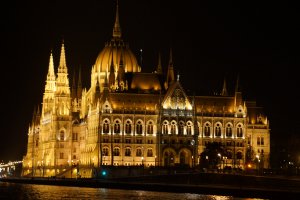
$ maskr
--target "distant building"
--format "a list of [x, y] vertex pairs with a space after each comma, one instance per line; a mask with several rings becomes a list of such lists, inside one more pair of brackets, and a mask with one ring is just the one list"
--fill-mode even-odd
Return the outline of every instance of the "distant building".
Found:
[[237, 84], [234, 95], [228, 94], [225, 80], [222, 92], [218, 95], [210, 96], [188, 96], [181, 84], [179, 75], [175, 76], [171, 50], [166, 74], [163, 74], [161, 62], [159, 57], [157, 68], [154, 73], [144, 73], [135, 56], [130, 49], [127, 43], [123, 42], [117, 7], [112, 39], [106, 43], [104, 48], [99, 54], [91, 70], [91, 88], [82, 88], [80, 74], [75, 87], [75, 77], [71, 89], [65, 55], [65, 47], [62, 43], [59, 66], [56, 74], [51, 52], [41, 111], [37, 109], [34, 114], [32, 122], [29, 127], [27, 153], [23, 160], [23, 176], [60, 176], [69, 171], [79, 174], [83, 177], [93, 177], [93, 169], [103, 165], [124, 166], [144, 165], [145, 167], [156, 166], [175, 166], [180, 165], [194, 167], [198, 166], [200, 161], [200, 155], [204, 150], [208, 143], [216, 142], [220, 144], [224, 151], [219, 156], [223, 163], [221, 167], [228, 166], [244, 168], [248, 162], [246, 158], [250, 154], [249, 162], [257, 160], [263, 168], [269, 168], [270, 142], [270, 134], [269, 123], [261, 108], [256, 106], [255, 102], [244, 101]]

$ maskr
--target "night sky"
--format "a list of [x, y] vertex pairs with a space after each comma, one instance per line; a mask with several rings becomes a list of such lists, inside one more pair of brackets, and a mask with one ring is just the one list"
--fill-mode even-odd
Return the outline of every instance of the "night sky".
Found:
[[[153, 71], [157, 63], [158, 52], [161, 52], [164, 70], [166, 70], [169, 56], [169, 49], [173, 48], [173, 60], [176, 73], [179, 72], [182, 84], [187, 92], [194, 93], [201, 95], [212, 94], [221, 90], [224, 77], [226, 77], [229, 87], [229, 92], [233, 92], [237, 76], [239, 73], [241, 87], [245, 100], [256, 100], [258, 105], [264, 107], [270, 121], [272, 143], [277, 144], [285, 140], [291, 134], [300, 134], [299, 111], [299, 73], [295, 70], [299, 69], [300, 47], [299, 39], [300, 33], [297, 6], [287, 1], [278, 2], [250, 1], [239, 3], [228, 1], [220, 2], [152, 0], [119, 0], [119, 6], [121, 27], [124, 40], [128, 42], [132, 50], [140, 61], [140, 49], [143, 49], [142, 60], [142, 71], [149, 72]], [[26, 151], [28, 125], [31, 121], [34, 106], [41, 104], [43, 95], [51, 48], [53, 50], [55, 67], [57, 71], [62, 38], [65, 43], [67, 64], [70, 78], [81, 68], [84, 86], [89, 89], [91, 66], [95, 63], [97, 56], [104, 46], [105, 42], [110, 40], [112, 36], [112, 29], [115, 18], [116, 0], [98, 0], [70, 1], [53, 0], [51, 1], [30, 1], [10, 2], [6, 7], [2, 6], [1, 13], [1, 55], [0, 59], [1, 69], [1, 103], [0, 160], [21, 160]]]

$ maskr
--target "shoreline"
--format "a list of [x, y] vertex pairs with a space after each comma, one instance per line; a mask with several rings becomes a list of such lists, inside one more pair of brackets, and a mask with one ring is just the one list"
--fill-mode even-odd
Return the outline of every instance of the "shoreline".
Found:
[[202, 182], [194, 183], [185, 183], [181, 176], [175, 176], [167, 176], [172, 180], [177, 179], [178, 181], [171, 183], [160, 181], [161, 177], [153, 176], [108, 179], [72, 179], [38, 178], [4, 178], [0, 179], [0, 182], [4, 182], [26, 184], [32, 184], [49, 185], [62, 186], [81, 187], [102, 188], [121, 189], [130, 190], [141, 190], [163, 192], [188, 193], [214, 195], [231, 196], [245, 198], [255, 198], [276, 199], [280, 198], [296, 199], [300, 199], [300, 188], [298, 184], [300, 185], [300, 180], [296, 180], [297, 184], [296, 186], [290, 186], [289, 182], [294, 180], [284, 179], [288, 185], [283, 185], [283, 187], [263, 187], [262, 184], [258, 184], [258, 187], [243, 184], [242, 181], [239, 185], [235, 185], [216, 183], [215, 184]]

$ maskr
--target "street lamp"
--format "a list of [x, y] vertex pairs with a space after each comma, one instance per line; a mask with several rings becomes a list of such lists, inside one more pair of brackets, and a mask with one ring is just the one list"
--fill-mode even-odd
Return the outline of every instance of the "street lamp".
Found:
[[259, 175], [260, 173], [260, 158], [258, 154], [256, 155], [257, 163], [257, 169]]
[[219, 152], [217, 155], [219, 159], [218, 160], [218, 164], [219, 168], [218, 166], [219, 172], [221, 168], [220, 164], [221, 160], [221, 154]]

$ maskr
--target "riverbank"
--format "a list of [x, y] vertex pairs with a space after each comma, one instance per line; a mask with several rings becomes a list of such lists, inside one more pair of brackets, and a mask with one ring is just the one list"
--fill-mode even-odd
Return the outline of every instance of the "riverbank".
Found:
[[44, 178], [10, 178], [0, 179], [0, 181], [5, 182], [28, 184], [58, 185], [65, 186], [85, 187], [106, 188], [136, 190], [142, 190], [166, 192], [186, 193], [207, 194], [222, 195], [238, 197], [273, 199], [300, 199], [300, 179], [292, 179], [273, 177], [246, 176], [242, 175], [215, 174], [205, 173], [198, 173], [192, 174], [188, 174], [157, 175], [153, 176], [144, 176], [125, 178], [127, 177], [117, 178], [111, 178], [107, 179], [104, 177], [97, 179], [66, 179]]

